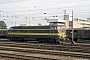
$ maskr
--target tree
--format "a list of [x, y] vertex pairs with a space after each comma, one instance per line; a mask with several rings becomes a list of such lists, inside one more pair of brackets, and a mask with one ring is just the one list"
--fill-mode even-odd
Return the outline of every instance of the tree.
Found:
[[0, 29], [7, 29], [7, 26], [5, 22], [4, 21], [0, 21]]

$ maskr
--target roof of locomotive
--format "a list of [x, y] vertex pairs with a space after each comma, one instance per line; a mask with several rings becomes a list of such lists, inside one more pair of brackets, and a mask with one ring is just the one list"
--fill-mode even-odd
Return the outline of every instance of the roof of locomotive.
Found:
[[48, 25], [44, 26], [15, 26], [8, 28], [11, 29], [55, 29], [51, 26]]

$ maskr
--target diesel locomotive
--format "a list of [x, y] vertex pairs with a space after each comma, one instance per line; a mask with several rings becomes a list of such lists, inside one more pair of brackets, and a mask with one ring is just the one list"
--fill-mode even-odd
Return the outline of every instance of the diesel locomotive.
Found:
[[9, 27], [11, 28], [8, 30], [8, 38], [12, 41], [37, 41], [41, 42], [54, 43], [60, 43], [61, 37], [61, 36], [60, 32], [61, 34], [60, 30], [52, 28], [50, 27], [52, 26], [17, 26], [13, 27]]

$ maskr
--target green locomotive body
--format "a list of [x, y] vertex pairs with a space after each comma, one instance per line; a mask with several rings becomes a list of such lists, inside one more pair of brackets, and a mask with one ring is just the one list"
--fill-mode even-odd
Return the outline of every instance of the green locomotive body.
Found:
[[56, 29], [9, 29], [8, 32], [8, 37], [12, 42], [12, 40], [15, 41], [37, 41], [42, 42], [55, 43], [60, 42], [60, 37], [61, 39], [60, 35], [60, 31]]

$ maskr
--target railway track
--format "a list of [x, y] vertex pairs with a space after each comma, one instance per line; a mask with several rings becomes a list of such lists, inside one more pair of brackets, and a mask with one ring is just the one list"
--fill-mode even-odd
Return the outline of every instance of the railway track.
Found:
[[4, 46], [2, 45], [6, 46], [15, 47], [28, 48], [41, 49], [50, 50], [63, 51], [77, 52], [86, 53], [90, 53], [90, 44], [86, 44], [78, 43], [74, 45], [68, 44], [60, 44], [62, 45], [58, 44], [60, 45], [47, 44], [40, 44], [36, 43], [38, 44], [32, 43], [19, 43], [15, 42], [17, 43], [14, 42], [10, 43], [12, 42], [8, 43], [9, 42], [5, 43], [7, 42], [3, 43], [5, 42], [1, 43], [0, 42], [0, 46]]
[[15, 51], [22, 52], [26, 53], [24, 52], [29, 53], [35, 53], [39, 54], [37, 53], [42, 54], [48, 54], [57, 55], [68, 56], [72, 56], [73, 54], [73, 57], [81, 57], [81, 56], [86, 58], [90, 58], [90, 54], [88, 53], [82, 53], [74, 52], [62, 51], [56, 51], [50, 50], [38, 49], [29, 48], [25, 49], [26, 48], [13, 47], [1, 46], [0, 45], [0, 50]]
[[[60, 56], [58, 57], [62, 56], [77, 57], [86, 58], [90, 59], [90, 51], [89, 51], [90, 50], [90, 46], [90, 44], [84, 44], [78, 43], [74, 45], [67, 44], [63, 44], [62, 46], [62, 44], [58, 45], [54, 44], [53, 46], [53, 44], [49, 44], [35, 43], [25, 43], [11, 42], [0, 42], [0, 50], [6, 51], [10, 52], [9, 51], [19, 52], [19, 54], [23, 55], [25, 57], [24, 55], [22, 54], [27, 54], [28, 53], [29, 54], [39, 54], [43, 55], [43, 58], [40, 56], [38, 57], [34, 55], [34, 57], [33, 56], [28, 57], [30, 58], [26, 57], [27, 59], [33, 58], [32, 59], [31, 60], [34, 58], [37, 60], [40, 59], [38, 60], [42, 59], [40, 60], [49, 59], [56, 59], [51, 57], [47, 58], [49, 57], [44, 58], [46, 56], [44, 55], [54, 56], [52, 55], [56, 56]], [[3, 54], [9, 56], [7, 55], [11, 55], [9, 53], [3, 53]], [[83, 48], [84, 50], [85, 48], [89, 50], [86, 51], [86, 49], [84, 52]], [[55, 60], [60, 59], [62, 58], [58, 58]], [[11, 54], [14, 58], [16, 57], [13, 56], [14, 54], [13, 55]], [[20, 59], [24, 59], [25, 58], [21, 58]], [[2, 55], [1, 51], [0, 54]], [[20, 58], [17, 58], [15, 59], [19, 59]], [[17, 56], [17, 55], [18, 54], [14, 55]], [[19, 57], [21, 57], [20, 55]]]
[[[25, 60], [29, 60], [34, 59], [38, 60], [42, 59], [40, 60], [45, 60], [45, 59], [49, 60], [54, 59], [52, 60], [61, 59], [59, 56], [53, 56], [53, 57], [49, 55], [39, 54], [34, 54], [30, 53], [20, 52], [12, 51], [0, 50], [0, 55], [4, 57], [6, 57], [18, 59], [23, 60], [21, 59]], [[55, 57], [57, 58], [52, 58]], [[47, 58], [47, 56], [48, 56], [48, 57]]]

